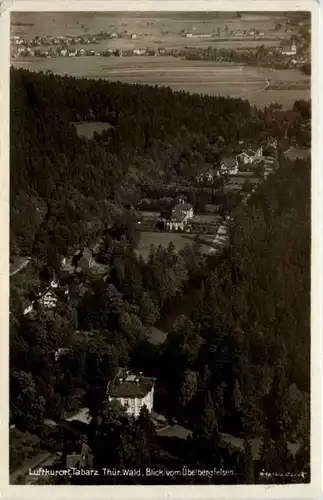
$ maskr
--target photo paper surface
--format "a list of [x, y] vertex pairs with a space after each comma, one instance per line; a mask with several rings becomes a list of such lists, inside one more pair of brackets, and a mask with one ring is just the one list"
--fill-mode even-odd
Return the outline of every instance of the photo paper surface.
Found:
[[313, 370], [318, 367], [321, 342], [320, 287], [319, 271], [321, 240], [312, 225], [321, 226], [318, 185], [322, 178], [319, 167], [318, 60], [311, 60], [318, 44], [317, 15], [308, 7], [250, 10], [246, 8], [161, 8], [90, 10], [89, 1], [84, 9], [10, 8], [7, 34], [8, 70], [8, 103], [9, 276], [8, 465], [8, 498], [19, 496], [66, 498], [114, 498], [118, 490], [126, 497], [233, 497], [295, 497], [310, 498], [313, 486], [319, 494], [320, 377], [313, 388]]

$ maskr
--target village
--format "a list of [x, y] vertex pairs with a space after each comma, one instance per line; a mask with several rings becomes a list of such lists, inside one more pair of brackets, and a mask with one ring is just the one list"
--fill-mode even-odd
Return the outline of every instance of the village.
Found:
[[[210, 32], [203, 33], [197, 32], [193, 24], [191, 31], [183, 30], [176, 35], [191, 42], [195, 40], [197, 45], [189, 45], [182, 48], [172, 47], [167, 43], [163, 47], [163, 42], [146, 39], [147, 33], [130, 33], [126, 30], [118, 32], [112, 32], [103, 31], [95, 35], [83, 34], [78, 36], [36, 37], [28, 40], [19, 35], [11, 36], [11, 55], [12, 59], [29, 58], [90, 57], [99, 57], [164, 56], [186, 59], [192, 57], [202, 59], [211, 52], [218, 51], [216, 55], [212, 54], [212, 60], [220, 61], [226, 61], [229, 55], [232, 59], [232, 51], [238, 60], [242, 58], [244, 63], [249, 64], [254, 63], [254, 57], [261, 49], [262, 63], [267, 66], [292, 67], [301, 67], [309, 62], [310, 58], [308, 44], [296, 30], [288, 27], [280, 31], [276, 31], [272, 29], [267, 32], [254, 28], [249, 30], [232, 30], [226, 26]], [[226, 48], [225, 41], [242, 42], [241, 46], [234, 49]], [[210, 47], [200, 45], [199, 42], [210, 40]], [[161, 30], [163, 36], [169, 32]], [[110, 46], [105, 41], [111, 42]]]
[[[167, 241], [174, 241], [178, 238], [190, 236], [197, 242], [202, 241], [200, 248], [205, 257], [219, 255], [229, 243], [230, 228], [234, 223], [235, 213], [247, 204], [259, 185], [267, 180], [279, 167], [279, 153], [284, 141], [279, 141], [274, 137], [270, 137], [257, 145], [240, 140], [232, 150], [232, 154], [221, 157], [217, 163], [205, 165], [195, 177], [182, 180], [183, 184], [158, 186], [159, 192], [168, 191], [177, 194], [168, 197], [167, 206], [159, 212], [155, 210], [161, 200], [157, 198], [145, 199], [145, 209], [141, 209], [141, 205], [127, 207], [136, 220], [136, 226], [143, 240], [148, 235], [155, 242], [157, 237], [166, 238], [162, 245], [167, 246]], [[97, 241], [91, 245], [78, 249], [71, 254], [61, 256], [61, 278], [54, 273], [48, 285], [34, 290], [33, 299], [24, 301], [21, 314], [37, 322], [38, 316], [44, 311], [50, 314], [61, 304], [68, 303], [71, 298], [69, 285], [71, 276], [80, 275], [81, 282], [78, 291], [81, 298], [86, 291], [86, 284], [82, 277], [88, 273], [101, 276], [106, 281], [109, 276], [109, 266], [100, 262], [100, 249], [101, 241]], [[119, 368], [116, 376], [107, 384], [105, 396], [106, 401], [124, 408], [128, 415], [138, 418], [143, 407], [147, 410], [159, 436], [168, 436], [185, 441], [191, 433], [190, 429], [185, 427], [185, 423], [174, 420], [170, 422], [164, 415], [154, 410], [156, 379], [126, 368]], [[93, 466], [93, 454], [87, 442], [86, 430], [91, 419], [89, 408], [82, 406], [76, 411], [69, 412], [58, 421], [48, 418], [44, 420], [44, 425], [51, 429], [63, 428], [74, 437], [73, 451], [67, 457], [61, 452], [42, 452], [37, 454], [11, 474], [11, 481], [15, 483], [36, 484], [38, 480], [37, 471], [40, 467], [50, 470], [56, 467], [77, 468], [92, 470]], [[191, 194], [204, 192], [215, 202], [205, 204], [204, 209], [197, 209], [189, 200]], [[153, 326], [147, 339], [151, 345], [161, 345], [167, 338], [167, 333]], [[243, 440], [221, 432], [221, 439], [224, 444], [243, 449], [244, 445]], [[73, 350], [73, 346], [66, 345], [60, 347], [52, 354], [56, 364]], [[289, 143], [284, 155], [292, 159], [301, 157], [307, 150], [294, 148]], [[92, 333], [75, 330], [75, 337], [79, 341], [91, 342]], [[252, 441], [252, 452], [255, 460], [259, 455], [261, 440], [255, 437]], [[20, 263], [18, 268], [12, 272], [11, 276], [24, 271], [33, 260], [29, 258]], [[13, 423], [10, 427], [11, 436], [20, 441], [20, 432]], [[288, 444], [292, 453], [297, 453], [298, 445]], [[229, 198], [233, 203], [227, 204], [222, 201]], [[149, 204], [155, 208], [149, 211]], [[140, 243], [137, 251], [140, 255]], [[216, 199], [222, 200], [215, 204]]]
[[[254, 149], [245, 146], [242, 140], [237, 148], [240, 152], [234, 156], [223, 157], [219, 164], [206, 166], [191, 183], [188, 179], [186, 185], [175, 187], [175, 196], [166, 198], [167, 204], [160, 213], [148, 209], [150, 203], [153, 206], [159, 203], [158, 199], [145, 200], [145, 210], [140, 209], [140, 204], [136, 207], [129, 207], [136, 220], [137, 228], [141, 235], [137, 253], [147, 259], [146, 238], [165, 247], [171, 241], [181, 246], [182, 240], [186, 245], [187, 237], [199, 244], [202, 252], [206, 255], [215, 255], [222, 251], [229, 239], [229, 231], [234, 219], [234, 212], [241, 204], [245, 206], [259, 184], [275, 171], [278, 166], [277, 157], [278, 142], [273, 138], [267, 141], [265, 145]], [[79, 249], [72, 255], [61, 256], [61, 268], [63, 277], [60, 281], [55, 274], [49, 284], [42, 290], [35, 290], [33, 300], [25, 302], [23, 309], [23, 315], [36, 315], [39, 310], [54, 310], [59, 302], [69, 301], [70, 295], [68, 284], [70, 275], [83, 273], [84, 269], [101, 276], [106, 280], [109, 274], [109, 267], [99, 262], [100, 241], [90, 247]], [[221, 203], [212, 203], [206, 204], [203, 212], [194, 210], [193, 204], [188, 201], [192, 193], [205, 193], [210, 197], [210, 201], [220, 198], [230, 198], [234, 201], [231, 207], [226, 207]], [[170, 189], [174, 191], [173, 186], [166, 185], [159, 188], [166, 191]]]

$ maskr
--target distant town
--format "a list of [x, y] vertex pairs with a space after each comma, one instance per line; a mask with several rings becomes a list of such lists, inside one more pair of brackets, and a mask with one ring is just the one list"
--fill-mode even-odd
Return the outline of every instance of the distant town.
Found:
[[[310, 63], [310, 28], [301, 25], [299, 30], [288, 28], [283, 29], [279, 23], [274, 29], [267, 32], [255, 29], [245, 30], [230, 30], [226, 25], [222, 30], [218, 28], [212, 33], [199, 33], [192, 31], [182, 30], [178, 35], [189, 40], [209, 39], [213, 42], [221, 42], [232, 40], [245, 42], [244, 48], [233, 50], [214, 46], [205, 48], [184, 46], [183, 48], [145, 47], [144, 34], [130, 33], [126, 30], [121, 32], [114, 32], [102, 31], [96, 34], [86, 34], [75, 36], [39, 36], [29, 39], [16, 35], [11, 37], [11, 58], [23, 58], [86, 57], [107, 57], [114, 56], [119, 57], [142, 56], [172, 56], [178, 58], [223, 61], [240, 61], [247, 64], [256, 64], [281, 68], [298, 67], [302, 68]], [[101, 49], [100, 43], [106, 40], [119, 41], [118, 47]], [[127, 40], [142, 41], [142, 45], [134, 48], [125, 48], [122, 43]], [[265, 42], [272, 39], [277, 42], [276, 46], [266, 46]], [[260, 45], [248, 49], [248, 41], [253, 43], [257, 41]]]

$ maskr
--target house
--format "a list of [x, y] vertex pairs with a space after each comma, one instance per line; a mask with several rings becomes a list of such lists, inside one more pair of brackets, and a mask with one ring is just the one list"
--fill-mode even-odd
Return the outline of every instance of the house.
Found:
[[66, 468], [68, 469], [75, 468], [79, 469], [86, 468], [90, 469], [93, 468], [93, 454], [90, 448], [86, 442], [82, 442], [79, 453], [75, 453], [75, 452], [70, 455], [66, 455]]
[[127, 371], [120, 370], [116, 378], [107, 385], [107, 394], [109, 401], [117, 400], [126, 410], [129, 415], [132, 415], [137, 418], [140, 414], [141, 408], [146, 407], [150, 414], [153, 408], [154, 391], [155, 383], [155, 378], [142, 376], [141, 372], [140, 375], [132, 374]]
[[247, 149], [237, 156], [238, 161], [239, 161], [244, 164], [252, 164], [258, 161], [262, 158], [263, 155], [263, 151], [262, 146], [255, 151], [252, 149]]
[[209, 183], [209, 184], [213, 183], [215, 177], [220, 175], [220, 172], [218, 171], [214, 172], [210, 170], [209, 171], [203, 172], [197, 176], [197, 182], [200, 183]]
[[146, 50], [144, 49], [134, 49], [133, 52], [134, 55], [144, 55], [146, 54]]
[[46, 309], [51, 309], [56, 308], [58, 298], [57, 294], [53, 291], [51, 287], [49, 287], [40, 295], [37, 299], [38, 304], [45, 308]]
[[296, 55], [297, 51], [297, 47], [295, 43], [293, 42], [290, 46], [288, 45], [282, 47], [282, 55]]
[[136, 39], [137, 37], [137, 35], [135, 33], [131, 35], [132, 40], [133, 39]]
[[69, 353], [70, 352], [70, 348], [59, 348], [55, 351], [54, 355], [55, 361], [58, 361], [60, 357], [65, 355]]
[[222, 174], [236, 175], [238, 172], [238, 162], [236, 158], [232, 157], [226, 157], [222, 159], [220, 166], [220, 170]]
[[34, 310], [35, 304], [39, 305], [45, 309], [52, 309], [56, 308], [59, 299], [63, 300], [67, 299], [69, 295], [69, 291], [67, 286], [60, 286], [58, 280], [54, 274], [51, 284], [46, 288], [44, 292], [37, 293], [35, 298], [23, 311], [24, 316]]
[[187, 224], [188, 220], [192, 219], [194, 214], [192, 205], [186, 202], [181, 198], [180, 198], [177, 204], [173, 207], [172, 212], [170, 218], [165, 220], [165, 225], [168, 230], [184, 230], [184, 226]]

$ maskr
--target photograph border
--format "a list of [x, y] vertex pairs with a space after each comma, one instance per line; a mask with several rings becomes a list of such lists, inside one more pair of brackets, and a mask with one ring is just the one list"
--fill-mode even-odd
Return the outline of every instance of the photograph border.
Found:
[[[0, 3], [0, 161], [1, 165], [0, 194], [0, 221], [2, 232], [0, 258], [0, 279], [1, 295], [0, 314], [2, 330], [1, 341], [1, 417], [0, 444], [1, 448], [0, 493], [5, 499], [70, 498], [81, 499], [85, 498], [98, 499], [122, 498], [133, 499], [178, 499], [239, 498], [243, 499], [260, 498], [318, 498], [322, 493], [322, 366], [322, 278], [323, 274], [322, 257], [323, 253], [322, 238], [323, 227], [322, 222], [322, 120], [320, 91], [323, 87], [322, 76], [322, 35], [319, 28], [322, 20], [322, 12], [318, 3], [314, 1], [304, 1], [296, 2], [292, 0], [248, 2], [243, 0], [233, 1], [179, 1], [161, 0], [115, 1], [86, 1], [81, 0], [67, 1], [17, 1]], [[8, 395], [9, 371], [9, 221], [9, 123], [10, 13], [18, 11], [89, 11], [142, 11], [148, 11], [288, 11], [310, 11], [312, 15], [312, 72], [311, 89], [312, 113], [311, 224], [311, 408], [311, 484], [276, 485], [196, 486], [105, 486], [86, 488], [79, 486], [9, 486], [9, 399]]]

